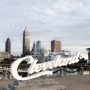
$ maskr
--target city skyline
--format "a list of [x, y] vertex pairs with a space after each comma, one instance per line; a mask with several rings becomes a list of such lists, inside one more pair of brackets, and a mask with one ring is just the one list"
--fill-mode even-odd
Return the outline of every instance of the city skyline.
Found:
[[25, 1], [17, 0], [12, 1], [10, 0], [9, 1], [3, 0], [4, 1], [0, 1], [0, 21], [1, 19], [0, 26], [1, 30], [0, 31], [0, 51], [4, 51], [5, 49], [4, 45], [5, 45], [6, 38], [8, 38], [9, 37], [12, 43], [12, 49], [11, 54], [18, 55], [20, 55], [22, 52], [22, 33], [26, 25], [29, 30], [30, 34], [30, 48], [32, 48], [33, 42], [34, 41], [40, 40], [42, 42], [42, 46], [45, 48], [51, 49], [50, 48], [50, 43], [53, 39], [62, 41], [62, 50], [69, 50], [73, 52], [77, 52], [79, 51], [82, 53], [87, 53], [87, 51], [85, 49], [90, 47], [89, 36], [90, 38], [90, 31], [89, 33], [90, 25], [89, 26], [90, 18], [90, 1], [88, 0], [84, 1], [86, 0], [65, 0], [66, 1], [58, 0], [44, 0], [46, 1], [38, 0], [29, 0]]

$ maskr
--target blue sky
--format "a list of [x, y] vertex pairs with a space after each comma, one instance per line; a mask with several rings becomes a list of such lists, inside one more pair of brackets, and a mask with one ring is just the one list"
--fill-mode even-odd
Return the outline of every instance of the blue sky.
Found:
[[30, 33], [30, 47], [32, 47], [33, 40], [34, 41], [41, 40], [42, 44], [42, 48], [43, 47], [50, 49], [50, 41], [54, 39], [63, 41], [62, 42], [62, 49], [67, 50], [69, 50], [73, 52], [77, 52], [79, 51], [82, 53], [87, 53], [87, 50], [86, 52], [85, 48], [90, 47], [90, 7], [90, 0], [0, 0], [0, 51], [5, 51], [5, 43], [7, 38], [9, 37], [11, 41], [11, 44], [12, 54], [17, 55], [22, 53], [22, 37], [25, 27], [27, 27]]

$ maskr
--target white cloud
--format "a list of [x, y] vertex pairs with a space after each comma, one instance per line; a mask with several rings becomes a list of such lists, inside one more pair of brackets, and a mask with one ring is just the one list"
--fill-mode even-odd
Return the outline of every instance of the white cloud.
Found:
[[[66, 1], [60, 0], [26, 0], [28, 1], [20, 0], [2, 0], [4, 1], [0, 1], [0, 48], [1, 46], [0, 50], [3, 51], [4, 51], [4, 46], [5, 42], [8, 37], [11, 39], [12, 45], [12, 54], [16, 54], [14, 52], [22, 53], [22, 34], [25, 27], [27, 26], [30, 32], [30, 41], [31, 47], [34, 40], [41, 40], [43, 47], [50, 48], [50, 41], [53, 39], [57, 39], [62, 41], [63, 48], [66, 47], [74, 51], [77, 51], [79, 50], [83, 52], [85, 51], [85, 47], [89, 47], [90, 43], [89, 42], [90, 31], [89, 33], [90, 28], [90, 24], [89, 26], [90, 20], [90, 1], [88, 0], [64, 0]], [[82, 49], [81, 47], [82, 45]], [[78, 46], [78, 50], [77, 49]], [[21, 49], [18, 49], [19, 48]]]

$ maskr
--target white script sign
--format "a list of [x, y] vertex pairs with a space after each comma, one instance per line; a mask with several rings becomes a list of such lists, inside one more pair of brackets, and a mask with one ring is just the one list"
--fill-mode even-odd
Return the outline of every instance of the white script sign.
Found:
[[[10, 71], [14, 78], [18, 80], [27, 80], [31, 79], [44, 75], [52, 75], [53, 71], [47, 70], [49, 69], [51, 69], [55, 67], [67, 66], [65, 65], [70, 64], [77, 63], [79, 61], [78, 58], [80, 54], [81, 53], [78, 53], [74, 55], [75, 56], [65, 58], [61, 58], [61, 55], [59, 55], [55, 56], [54, 60], [49, 61], [47, 62], [41, 63], [37, 63], [38, 61], [39, 60], [35, 59], [31, 56], [27, 56], [19, 59], [15, 61], [11, 64]], [[30, 66], [27, 71], [28, 74], [32, 74], [32, 75], [25, 77], [23, 77], [19, 76], [17, 69], [21, 62], [25, 60], [26, 58], [28, 61], [27, 60], [27, 64], [30, 64]]]

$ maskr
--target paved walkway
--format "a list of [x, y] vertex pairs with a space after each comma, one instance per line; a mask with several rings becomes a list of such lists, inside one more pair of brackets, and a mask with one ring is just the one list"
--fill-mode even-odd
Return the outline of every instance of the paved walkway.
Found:
[[3, 89], [4, 86], [8, 86], [8, 84], [12, 83], [14, 83], [12, 82], [16, 80], [0, 80], [0, 90], [4, 90]]
[[[53, 78], [57, 81], [62, 85], [66, 86], [67, 89], [65, 90], [90, 90], [90, 75], [74, 75], [72, 76], [57, 77], [51, 77]], [[3, 90], [3, 86], [7, 86], [8, 84], [13, 83], [14, 80], [5, 80], [7, 81], [3, 80], [0, 80], [0, 90]]]
[[65, 90], [90, 90], [90, 75], [73, 75], [75, 76], [71, 76], [59, 77], [55, 77], [55, 80], [59, 82], [61, 83], [59, 84], [66, 86], [67, 89]]

